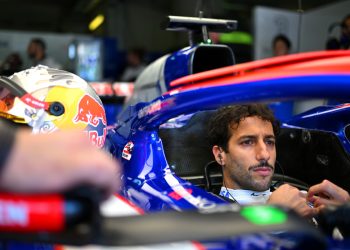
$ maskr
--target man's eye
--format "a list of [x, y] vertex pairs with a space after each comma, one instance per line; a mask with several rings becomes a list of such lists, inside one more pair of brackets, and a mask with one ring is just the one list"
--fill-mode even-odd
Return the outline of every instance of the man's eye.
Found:
[[255, 142], [252, 140], [245, 140], [240, 143], [243, 145], [251, 145]]
[[273, 140], [267, 140], [266, 143], [268, 145], [275, 145], [275, 141]]

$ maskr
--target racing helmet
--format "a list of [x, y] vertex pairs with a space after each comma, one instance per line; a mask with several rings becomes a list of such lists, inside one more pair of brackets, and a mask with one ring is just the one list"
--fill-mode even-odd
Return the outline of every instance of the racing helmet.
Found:
[[93, 144], [99, 147], [103, 147], [107, 132], [107, 124], [105, 111], [102, 102], [91, 86], [81, 78], [76, 75], [66, 71], [51, 68], [41, 65], [29, 69], [21, 71], [8, 77], [0, 76], [0, 116], [18, 123], [23, 123], [32, 127], [33, 133], [50, 133], [57, 130], [74, 129], [78, 129], [82, 130], [86, 133]]

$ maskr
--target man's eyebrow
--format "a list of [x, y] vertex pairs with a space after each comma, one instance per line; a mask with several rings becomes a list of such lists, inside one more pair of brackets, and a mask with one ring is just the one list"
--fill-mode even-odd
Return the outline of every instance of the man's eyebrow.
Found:
[[246, 139], [255, 139], [259, 136], [255, 135], [243, 135], [238, 138], [239, 140]]
[[[243, 135], [238, 138], [239, 140], [246, 139], [255, 139], [259, 136], [257, 135]], [[268, 134], [270, 135], [265, 135], [264, 138], [273, 139], [277, 138], [275, 136], [271, 134], [272, 135]]]

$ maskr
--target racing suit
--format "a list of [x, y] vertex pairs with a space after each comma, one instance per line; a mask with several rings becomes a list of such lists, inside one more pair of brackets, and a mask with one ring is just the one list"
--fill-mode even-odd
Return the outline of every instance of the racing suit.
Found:
[[238, 189], [236, 190], [224, 187], [221, 187], [221, 189], [219, 195], [223, 197], [241, 205], [258, 204], [265, 204], [269, 198], [271, 194], [271, 193], [270, 189], [266, 190], [267, 191], [260, 192], [249, 190]]

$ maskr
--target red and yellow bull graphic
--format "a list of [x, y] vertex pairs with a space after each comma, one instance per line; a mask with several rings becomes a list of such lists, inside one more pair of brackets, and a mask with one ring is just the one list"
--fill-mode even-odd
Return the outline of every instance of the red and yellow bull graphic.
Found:
[[107, 124], [105, 112], [103, 106], [99, 103], [93, 98], [89, 95], [84, 95], [81, 99], [78, 105], [78, 114], [75, 116], [74, 121], [75, 123], [82, 122], [97, 127], [100, 121], [106, 126]]
[[[102, 147], [104, 144], [107, 132], [106, 125], [107, 127], [107, 122], [104, 108], [99, 102], [89, 95], [84, 95], [78, 103], [78, 112], [73, 119], [74, 124], [83, 123], [90, 127], [86, 131], [91, 142], [98, 147]], [[102, 134], [98, 132], [102, 130]]]

